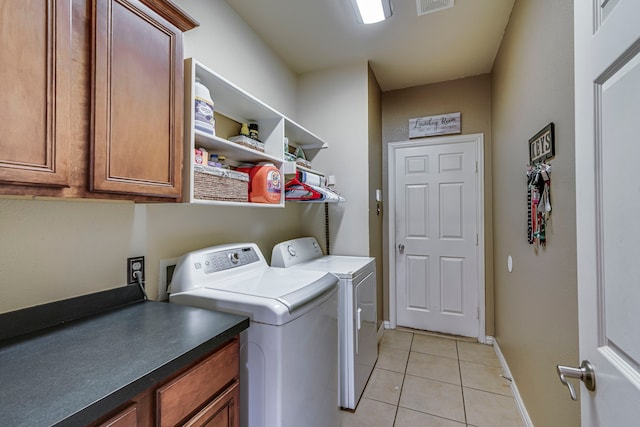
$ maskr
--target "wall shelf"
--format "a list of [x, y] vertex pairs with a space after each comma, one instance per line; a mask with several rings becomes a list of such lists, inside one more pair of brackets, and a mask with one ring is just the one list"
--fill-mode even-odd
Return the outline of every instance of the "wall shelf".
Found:
[[294, 175], [299, 170], [311, 173], [322, 176], [326, 176], [324, 173], [316, 170], [299, 165], [292, 161], [285, 161], [284, 168], [283, 168], [285, 175]]
[[216, 136], [208, 134], [196, 129], [194, 134], [197, 147], [204, 147], [211, 153], [217, 153], [233, 159], [239, 162], [250, 162], [255, 163], [268, 161], [276, 163], [282, 163], [283, 159], [250, 148]]
[[[284, 191], [284, 176], [290, 168], [284, 160], [284, 141], [286, 136], [291, 144], [299, 146], [304, 150], [314, 150], [327, 148], [328, 144], [316, 135], [226, 79], [193, 58], [186, 58], [185, 63], [185, 126], [184, 187], [183, 198], [185, 202], [218, 205], [262, 207], [284, 207], [285, 202]], [[280, 171], [282, 180], [281, 202], [277, 204], [238, 202], [199, 199], [194, 196], [194, 149], [202, 147], [211, 153], [222, 155], [228, 159], [240, 163], [272, 162]], [[195, 129], [193, 121], [193, 113], [195, 106], [195, 84], [196, 78], [210, 90], [216, 113], [224, 116], [240, 124], [254, 122], [258, 124], [260, 139], [264, 144], [265, 151], [261, 152], [230, 141], [222, 137], [209, 134]], [[308, 170], [319, 175], [317, 171]]]

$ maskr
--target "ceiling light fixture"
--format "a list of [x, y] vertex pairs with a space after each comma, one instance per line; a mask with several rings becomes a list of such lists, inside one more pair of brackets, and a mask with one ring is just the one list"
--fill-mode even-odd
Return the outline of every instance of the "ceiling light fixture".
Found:
[[392, 15], [392, 12], [390, 0], [351, 0], [354, 9], [359, 23], [369, 24], [376, 23], [384, 20], [388, 18]]

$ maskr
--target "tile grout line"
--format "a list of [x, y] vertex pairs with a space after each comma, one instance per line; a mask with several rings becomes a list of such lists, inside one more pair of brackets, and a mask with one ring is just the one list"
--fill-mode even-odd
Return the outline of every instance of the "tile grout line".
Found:
[[[472, 366], [491, 368], [496, 368], [495, 364], [489, 361], [477, 359], [475, 356], [470, 360], [462, 359], [460, 352], [460, 344], [463, 343], [463, 350], [467, 351], [467, 341], [463, 340], [451, 339], [455, 342], [456, 358], [458, 366], [458, 370], [463, 407], [464, 419], [462, 422], [457, 420], [446, 418], [454, 422], [465, 423], [460, 427], [475, 427], [469, 423], [469, 415], [467, 412], [464, 387], [462, 375], [462, 361]], [[408, 355], [405, 361], [403, 372], [380, 368], [377, 368], [384, 371], [401, 373], [402, 375], [399, 397], [395, 409], [393, 420], [393, 426], [398, 427], [403, 427], [398, 424], [399, 408], [404, 386], [408, 375], [408, 363], [413, 351], [413, 341], [421, 334], [405, 331], [411, 333]], [[475, 387], [471, 386], [466, 388], [480, 392], [503, 397], [509, 397], [509, 395], [494, 391], [486, 390], [481, 386]], [[428, 378], [417, 375], [416, 378], [420, 378], [432, 381], [448, 384], [453, 384], [446, 381]], [[450, 358], [444, 355], [429, 353], [423, 353], [435, 357]], [[396, 350], [404, 350], [406, 347], [392, 347]], [[417, 411], [425, 414], [435, 416], [435, 415], [419, 410]], [[383, 399], [380, 403], [386, 403]], [[479, 355], [483, 355], [482, 351]]]
[[413, 340], [415, 336], [415, 335], [412, 331], [411, 336], [411, 340], [409, 348], [409, 353], [407, 357], [407, 362], [406, 360], [400, 390], [400, 395], [399, 395], [393, 422], [392, 426], [395, 427], [396, 422], [399, 409], [400, 405], [400, 400], [402, 395], [404, 384], [406, 378], [406, 374], [409, 358], [411, 353], [411, 349], [413, 344]]
[[464, 394], [464, 388], [461, 371], [460, 357], [459, 352], [458, 344], [458, 340], [455, 341], [456, 345], [456, 350], [460, 380], [461, 393], [462, 397], [463, 409], [465, 421], [465, 425], [468, 426], [468, 420], [465, 401]]

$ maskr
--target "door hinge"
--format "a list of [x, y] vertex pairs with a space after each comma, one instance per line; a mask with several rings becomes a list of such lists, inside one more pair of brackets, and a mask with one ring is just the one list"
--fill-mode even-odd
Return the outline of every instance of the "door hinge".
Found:
[[476, 246], [480, 245], [479, 244], [479, 236], [480, 235], [476, 234]]
[[480, 316], [480, 308], [478, 305], [477, 310], [477, 320], [479, 320]]
[[475, 164], [475, 173], [478, 173], [478, 169], [479, 165], [478, 166], [478, 161], [476, 161]]

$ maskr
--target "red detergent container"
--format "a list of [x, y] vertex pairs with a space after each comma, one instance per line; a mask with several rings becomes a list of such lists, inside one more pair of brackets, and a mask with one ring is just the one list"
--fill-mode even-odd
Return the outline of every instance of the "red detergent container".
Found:
[[249, 201], [257, 203], [266, 203], [277, 204], [281, 202], [282, 183], [280, 171], [271, 163], [260, 163], [250, 170], [250, 180]]

